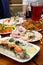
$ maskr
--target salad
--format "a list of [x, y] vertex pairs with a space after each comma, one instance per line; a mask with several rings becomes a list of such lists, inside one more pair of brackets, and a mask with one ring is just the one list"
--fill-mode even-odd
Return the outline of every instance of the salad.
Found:
[[0, 34], [9, 33], [10, 32], [11, 34], [12, 30], [13, 30], [17, 27], [15, 26], [11, 26], [3, 24], [0, 24]]

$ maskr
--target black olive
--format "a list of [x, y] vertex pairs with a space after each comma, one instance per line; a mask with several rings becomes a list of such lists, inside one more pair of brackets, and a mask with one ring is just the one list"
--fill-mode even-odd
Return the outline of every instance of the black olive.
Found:
[[19, 45], [20, 42], [19, 41], [15, 41], [15, 44]]

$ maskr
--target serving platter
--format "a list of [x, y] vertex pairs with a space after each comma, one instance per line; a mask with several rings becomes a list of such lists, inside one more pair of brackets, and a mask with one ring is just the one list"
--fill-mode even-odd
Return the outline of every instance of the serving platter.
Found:
[[[15, 54], [15, 52], [14, 54], [11, 50], [4, 48], [6, 47], [2, 47], [0, 44], [0, 53], [18, 62], [19, 62], [23, 63], [29, 61], [30, 60], [39, 52], [40, 48], [40, 47], [31, 43], [29, 43], [22, 41], [19, 40], [21, 42], [25, 45], [22, 47], [26, 49], [26, 53], [29, 54], [29, 58], [24, 58], [26, 59], [16, 57]], [[0, 39], [0, 43], [1, 45], [1, 41], [4, 40], [10, 40], [12, 38], [10, 37], [4, 37], [6, 38], [2, 38]], [[18, 40], [14, 39], [17, 41], [18, 41]]]

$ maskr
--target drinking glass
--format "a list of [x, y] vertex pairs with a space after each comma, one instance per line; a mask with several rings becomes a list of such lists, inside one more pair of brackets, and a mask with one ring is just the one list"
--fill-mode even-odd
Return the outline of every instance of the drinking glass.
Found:
[[32, 2], [31, 5], [32, 16], [32, 20], [36, 21], [40, 21], [39, 20], [41, 16], [43, 7], [43, 3], [41, 2]]

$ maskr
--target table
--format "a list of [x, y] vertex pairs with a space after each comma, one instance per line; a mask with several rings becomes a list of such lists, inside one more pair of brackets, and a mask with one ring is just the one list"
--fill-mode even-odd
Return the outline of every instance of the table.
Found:
[[[0, 65], [43, 65], [43, 44], [40, 43], [42, 42], [39, 41], [32, 43], [37, 45], [40, 46], [40, 51], [39, 52], [34, 58], [29, 61], [25, 63], [21, 63], [17, 62], [16, 61], [9, 58], [5, 56], [0, 54]], [[40, 33], [42, 33], [43, 36], [42, 30]]]

